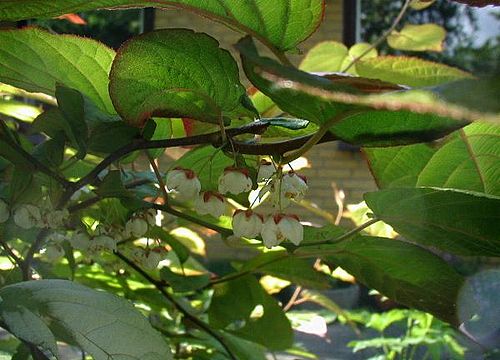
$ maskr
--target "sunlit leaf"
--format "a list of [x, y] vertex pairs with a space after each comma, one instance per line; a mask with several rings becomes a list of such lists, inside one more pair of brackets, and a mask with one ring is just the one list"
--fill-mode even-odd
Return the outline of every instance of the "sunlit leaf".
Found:
[[439, 52], [443, 50], [443, 45], [446, 35], [445, 29], [438, 25], [434, 24], [429, 24], [415, 25], [407, 24], [399, 31], [395, 31], [388, 36], [387, 41], [392, 48], [400, 50], [413, 51], [435, 51]]

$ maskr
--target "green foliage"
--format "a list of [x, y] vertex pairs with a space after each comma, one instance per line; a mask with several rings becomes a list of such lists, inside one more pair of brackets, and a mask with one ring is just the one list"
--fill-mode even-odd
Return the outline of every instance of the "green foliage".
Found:
[[[360, 282], [409, 310], [398, 309], [385, 314], [365, 315], [365, 324], [383, 334], [378, 338], [353, 342], [354, 351], [380, 347], [387, 358], [410, 359], [421, 345], [430, 357], [441, 358], [445, 348], [459, 358], [464, 354], [449, 326], [461, 326], [488, 350], [494, 348], [498, 321], [498, 269], [484, 271], [482, 263], [498, 264], [499, 251], [500, 167], [498, 85], [496, 77], [481, 78], [444, 64], [407, 56], [379, 56], [378, 45], [386, 39], [393, 48], [423, 52], [442, 49], [443, 30], [429, 21], [396, 26], [373, 46], [362, 42], [349, 48], [332, 40], [316, 45], [296, 68], [285, 55], [313, 32], [323, 15], [323, 0], [240, 1], [136, 0], [4, 1], [0, 3], [0, 20], [55, 17], [69, 11], [129, 7], [171, 7], [194, 12], [238, 30], [245, 36], [236, 45], [244, 72], [254, 88], [245, 90], [237, 61], [210, 36], [185, 29], [165, 29], [133, 37], [116, 52], [93, 40], [36, 29], [0, 30], [0, 94], [0, 325], [12, 334], [7, 343], [0, 341], [0, 355], [9, 354], [14, 359], [40, 358], [36, 348], [58, 358], [59, 342], [78, 347], [96, 359], [265, 359], [273, 350], [313, 356], [294, 342], [294, 328], [321, 315], [326, 323], [340, 317], [353, 325], [357, 315], [341, 308], [322, 290], [341, 285], [341, 279]], [[365, 194], [366, 205], [348, 208], [357, 227], [304, 225], [287, 207], [302, 200], [310, 185], [292, 163], [319, 143], [339, 140], [362, 146], [380, 191]], [[239, 260], [218, 266], [210, 261], [219, 249], [216, 241], [237, 250]], [[408, 324], [404, 337], [390, 338], [384, 333], [405, 320]], [[308, 301], [325, 309], [305, 312], [288, 309]], [[255, 40], [266, 46], [276, 59], [264, 57]], [[21, 103], [22, 97], [43, 102], [42, 106]], [[428, 6], [427, 2], [411, 1], [412, 10]], [[476, 265], [464, 272], [462, 263]], [[166, 163], [165, 153], [175, 160]]]
[[[130, 304], [118, 297], [90, 289], [72, 282], [60, 280], [43, 280], [34, 282], [19, 283], [2, 288], [0, 292], [2, 299], [1, 317], [15, 335], [48, 351], [55, 356], [59, 356], [55, 340], [59, 336], [74, 343], [90, 354], [97, 360], [103, 359], [131, 357], [154, 360], [171, 358], [170, 350], [158, 333], [153, 330], [145, 318]], [[84, 312], [85, 319], [80, 318]], [[107, 340], [113, 338], [112, 342]]]

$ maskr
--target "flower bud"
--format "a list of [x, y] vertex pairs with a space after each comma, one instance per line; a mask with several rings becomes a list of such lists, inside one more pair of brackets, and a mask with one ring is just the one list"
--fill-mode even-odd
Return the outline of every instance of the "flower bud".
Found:
[[147, 232], [148, 228], [148, 224], [146, 220], [142, 218], [136, 217], [135, 217], [128, 220], [125, 226], [125, 236], [128, 237], [132, 236], [137, 238], [141, 237]]
[[17, 208], [14, 213], [14, 221], [16, 225], [24, 229], [31, 229], [32, 227], [39, 226], [41, 222], [41, 214], [39, 208], [33, 205], [29, 204], [25, 204]]
[[0, 223], [4, 223], [5, 222], [9, 219], [10, 215], [9, 209], [8, 205], [4, 201], [0, 199]]
[[44, 252], [43, 253], [43, 254], [47, 259], [49, 262], [53, 262], [58, 260], [63, 257], [65, 253], [63, 248], [58, 244], [51, 244], [46, 247]]
[[250, 210], [242, 211], [244, 210], [237, 210], [234, 214], [232, 220], [232, 224], [234, 235], [238, 237], [254, 238], [259, 235], [262, 229], [263, 221], [262, 216]]
[[79, 231], [75, 231], [69, 241], [72, 247], [77, 250], [83, 251], [87, 251], [89, 248], [91, 244], [90, 243], [90, 237], [86, 231], [78, 230]]
[[291, 241], [294, 245], [299, 245], [303, 238], [303, 227], [296, 215], [276, 214], [266, 220], [263, 225], [261, 233], [264, 245], [269, 248], [280, 244], [282, 241], [287, 240]]
[[275, 174], [276, 170], [274, 165], [270, 162], [266, 160], [261, 160], [259, 168], [257, 177], [257, 181], [265, 181], [269, 179]]
[[219, 192], [223, 194], [230, 193], [236, 195], [241, 193], [250, 191], [252, 187], [252, 181], [249, 175], [248, 169], [244, 169], [229, 167], [228, 166], [218, 180], [218, 188]]
[[198, 178], [192, 170], [188, 169], [179, 168], [175, 168], [174, 170], [168, 172], [166, 179], [166, 185], [169, 190], [175, 193], [178, 200], [183, 201], [188, 201], [194, 199], [199, 193], [201, 189], [201, 184]]
[[90, 244], [89, 249], [91, 252], [95, 252], [107, 250], [112, 251], [116, 251], [117, 247], [116, 240], [106, 235], [98, 235], [90, 241]]
[[209, 214], [217, 218], [221, 216], [224, 212], [226, 206], [224, 197], [220, 194], [216, 192], [208, 191], [206, 192], [202, 192], [196, 199], [194, 204], [195, 210], [198, 214], [203, 215]]

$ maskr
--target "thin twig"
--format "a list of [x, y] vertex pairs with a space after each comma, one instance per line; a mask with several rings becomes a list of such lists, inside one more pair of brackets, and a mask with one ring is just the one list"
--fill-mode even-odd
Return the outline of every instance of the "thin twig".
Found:
[[13, 262], [19, 266], [21, 269], [23, 265], [23, 263], [22, 259], [18, 256], [14, 252], [10, 247], [7, 242], [2, 239], [0, 239], [0, 243], [4, 249], [7, 254], [9, 255]]
[[34, 242], [30, 247], [24, 259], [23, 265], [21, 269], [22, 273], [23, 281], [27, 281], [31, 280], [31, 267], [34, 256], [45, 239], [48, 234], [49, 233], [47, 229], [42, 229], [38, 234]]
[[155, 174], [158, 184], [163, 195], [164, 200], [164, 204], [168, 204], [168, 195], [165, 183], [160, 173], [160, 171], [158, 165], [153, 157], [146, 150], [146, 155], [148, 158], [150, 164]]
[[336, 238], [328, 240], [317, 242], [312, 242], [303, 244], [299, 247], [305, 247], [321, 245], [330, 244], [336, 244], [341, 242], [355, 235], [363, 230], [368, 227], [381, 220], [377, 218], [374, 218], [370, 220], [351, 230]]
[[135, 263], [119, 252], [115, 252], [114, 254], [132, 268], [156, 288], [162, 295], [169, 302], [190, 321], [218, 341], [225, 350], [231, 359], [237, 360], [236, 356], [232, 352], [222, 335], [217, 332], [217, 330], [211, 328], [210, 325], [193, 315], [180, 304], [176, 300], [176, 299], [163, 288], [163, 284], [159, 281], [156, 280]]
[[283, 308], [283, 312], [287, 312], [291, 307], [295, 305], [298, 298], [302, 290], [302, 286], [298, 286], [294, 291], [288, 302]]
[[412, 0], [406, 0], [402, 7], [400, 12], [389, 29], [378, 39], [364, 51], [360, 55], [353, 59], [347, 67], [342, 70], [342, 72], [346, 72], [348, 70], [362, 58], [385, 41], [388, 36], [393, 32], [402, 19], [410, 5]]

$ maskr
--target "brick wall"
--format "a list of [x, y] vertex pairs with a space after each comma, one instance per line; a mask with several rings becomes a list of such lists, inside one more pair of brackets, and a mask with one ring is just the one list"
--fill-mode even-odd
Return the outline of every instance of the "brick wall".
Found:
[[[321, 208], [336, 215], [337, 209], [332, 188], [332, 181], [346, 193], [346, 203], [355, 203], [361, 201], [363, 192], [374, 190], [376, 188], [362, 155], [357, 151], [338, 150], [338, 143], [326, 143], [314, 147], [306, 156], [311, 167], [301, 170], [309, 179], [310, 191], [306, 198]], [[156, 10], [155, 28], [173, 28], [178, 27], [191, 28], [198, 31], [207, 33], [218, 39], [222, 47], [231, 51], [237, 60], [239, 56], [232, 47], [241, 37], [240, 33], [230, 30], [223, 25], [181, 10]], [[324, 21], [315, 33], [299, 46], [304, 53], [316, 43], [327, 40], [341, 41], [342, 35], [342, 0], [332, 0], [327, 3]], [[292, 211], [298, 214], [302, 219], [317, 223], [325, 223], [324, 219], [313, 215], [302, 207], [295, 206]], [[296, 65], [300, 61], [301, 55], [289, 55]], [[227, 255], [227, 250], [223, 253]]]

